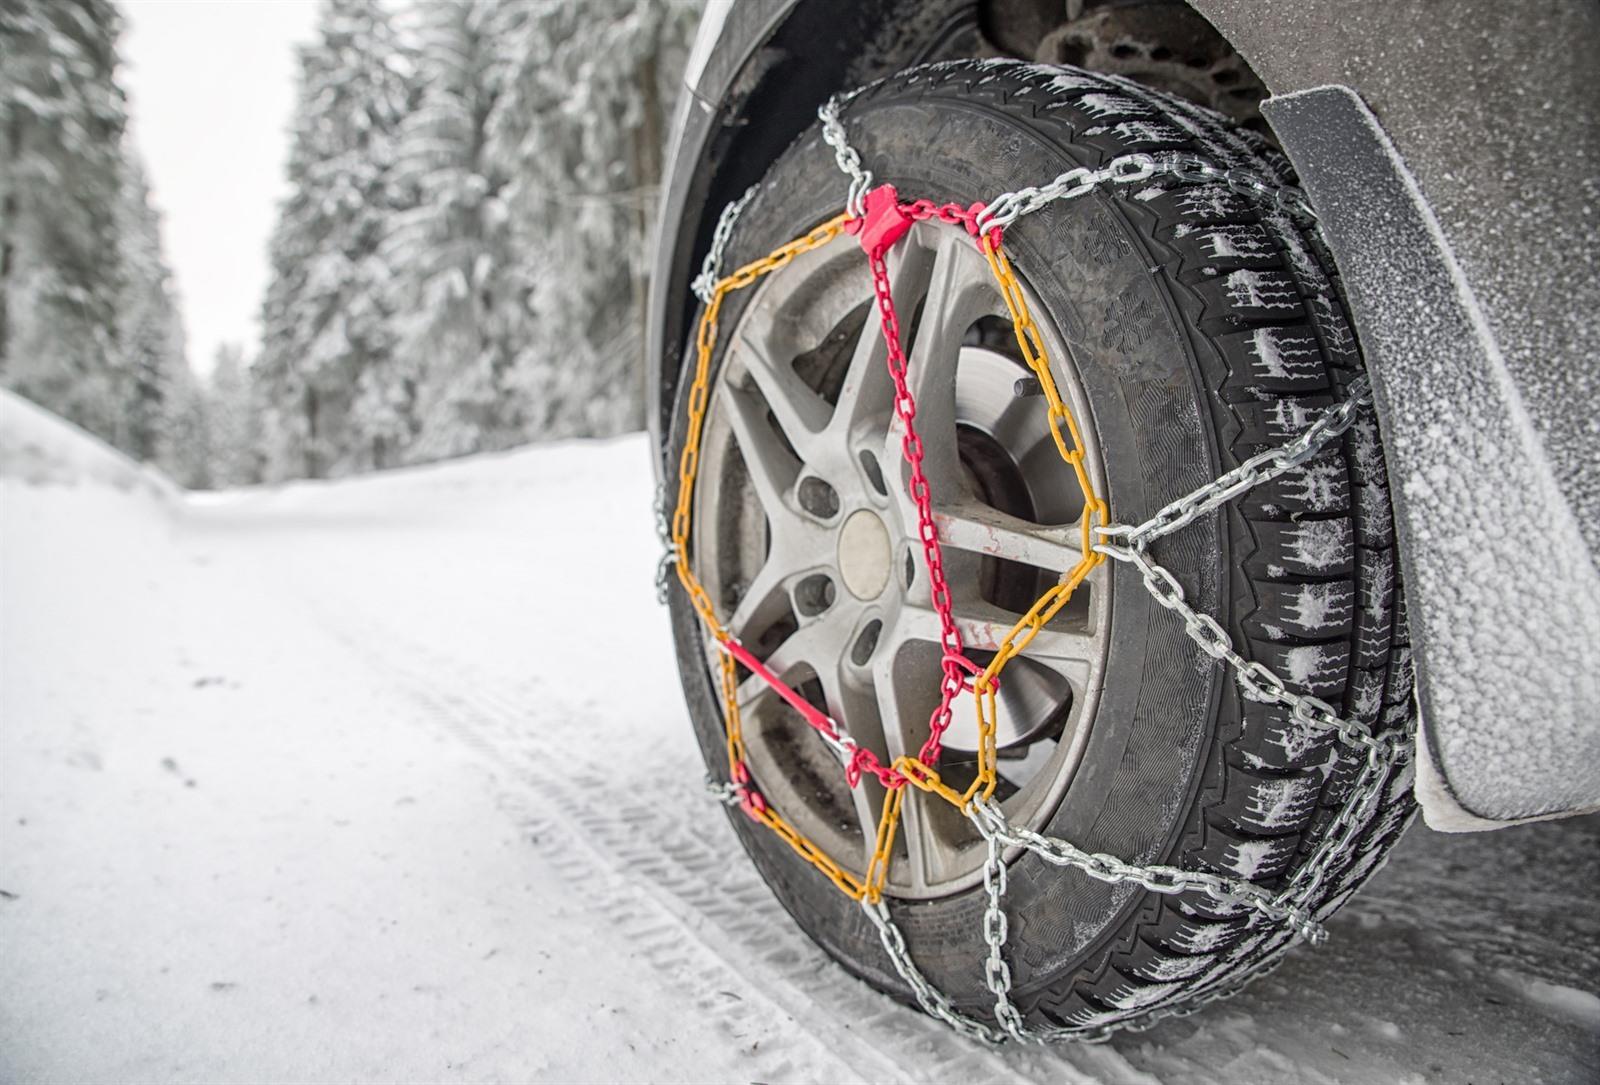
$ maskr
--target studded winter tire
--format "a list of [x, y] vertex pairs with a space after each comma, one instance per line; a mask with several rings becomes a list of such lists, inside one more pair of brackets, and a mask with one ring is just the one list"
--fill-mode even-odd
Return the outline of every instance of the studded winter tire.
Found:
[[[692, 559], [721, 616], [768, 665], [885, 758], [919, 748], [939, 681], [937, 633], [889, 423], [888, 379], [865, 257], [844, 238], [724, 301], [694, 514]], [[1048, 349], [1055, 380], [1084, 426], [1090, 470], [1116, 521], [1134, 523], [1252, 455], [1292, 438], [1357, 380], [1363, 368], [1332, 265], [1305, 227], [1225, 186], [1162, 178], [1045, 207], [1007, 229], [1004, 240]], [[1359, 754], [1276, 707], [1244, 699], [1233, 675], [1201, 652], [1176, 615], [1157, 606], [1129, 566], [1108, 562], [1002, 680], [998, 796], [1012, 822], [1130, 861], [1235, 875], [1276, 891], [1319, 845], [1362, 764]], [[963, 230], [920, 222], [890, 260], [959, 627], [980, 662], [1033, 599], [1076, 560], [1082, 499], [1049, 439], [1037, 385], [1019, 359], [1000, 295]], [[1314, 460], [1154, 543], [1152, 554], [1247, 655], [1381, 734], [1407, 726], [1412, 710], [1410, 660], [1382, 455], [1368, 412]], [[1259, 137], [1189, 103], [1080, 71], [995, 61], [913, 68], [852, 98], [843, 119], [864, 164], [906, 197], [965, 205], [1132, 152], [1179, 153], [1290, 185], [1288, 164]], [[1214, 983], [1214, 962], [1270, 954], [1289, 936], [1283, 929], [1195, 894], [1167, 896], [1095, 880], [1024, 854], [1009, 857], [1008, 943], [1014, 1000], [1031, 1026], [1093, 1026], [1182, 1002]], [[964, 1013], [993, 1019], [984, 973], [982, 848], [969, 823], [939, 801], [912, 790], [884, 898], [921, 972]], [[740, 687], [751, 771], [767, 800], [850, 870], [864, 870], [882, 794], [874, 780], [849, 789], [835, 754], [754, 677]], [[779, 839], [733, 808], [731, 822], [764, 879], [806, 932], [853, 973], [905, 1001], [912, 997], [862, 910]], [[846, 182], [813, 128], [773, 164], [734, 230], [725, 267], [755, 259], [840, 211]], [[724, 725], [711, 642], [680, 592], [671, 606], [684, 689], [711, 773], [725, 773]], [[1412, 814], [1408, 780], [1396, 778], [1309, 903], [1325, 916], [1375, 870]], [[949, 782], [972, 779], [972, 737], [954, 730], [938, 768]], [[676, 463], [685, 437], [681, 402], [666, 462]]]

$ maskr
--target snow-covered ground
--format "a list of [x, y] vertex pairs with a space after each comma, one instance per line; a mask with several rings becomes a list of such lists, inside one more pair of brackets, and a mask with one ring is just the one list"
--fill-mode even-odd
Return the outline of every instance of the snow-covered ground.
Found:
[[1592, 1081], [1600, 1077], [1600, 822], [1593, 818], [1459, 838], [1415, 829], [1371, 888], [1333, 922], [1329, 947], [1297, 951], [1282, 969], [1235, 1000], [1105, 1046], [989, 1051], [970, 1046], [847, 978], [796, 931], [744, 860], [718, 809], [699, 794], [700, 770], [675, 680], [665, 616], [653, 603], [649, 472], [643, 439], [556, 446], [352, 481], [181, 499], [108, 469], [64, 431], [33, 422], [26, 441], [8, 403], [0, 520], [0, 1080], [511, 1080]]

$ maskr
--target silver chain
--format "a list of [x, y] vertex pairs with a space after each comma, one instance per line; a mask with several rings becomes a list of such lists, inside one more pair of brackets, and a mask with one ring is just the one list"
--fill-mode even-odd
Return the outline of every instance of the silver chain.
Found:
[[663, 552], [657, 563], [655, 574], [655, 592], [658, 605], [667, 605], [670, 580], [677, 561], [677, 554], [671, 540], [666, 507], [666, 497], [665, 480], [657, 483], [654, 508], [656, 531]]
[[711, 797], [726, 806], [740, 806], [741, 798], [740, 789], [730, 782], [720, 781], [708, 775], [705, 780], [705, 789]]
[[840, 115], [841, 101], [835, 96], [829, 98], [818, 110], [818, 116], [822, 124], [822, 136], [825, 143], [833, 149], [837, 166], [851, 179], [845, 208], [852, 217], [861, 217], [864, 213], [864, 197], [872, 187], [873, 173], [863, 168], [859, 154], [849, 143]]
[[[1286, 682], [1263, 664], [1244, 659], [1218, 621], [1189, 607], [1177, 578], [1147, 555], [1148, 542], [1174, 531], [1228, 499], [1215, 496], [1226, 489], [1232, 497], [1244, 491], [1229, 473], [1168, 506], [1140, 528], [1155, 524], [1147, 533], [1123, 524], [1100, 529], [1102, 536], [1137, 540], [1126, 545], [1102, 543], [1094, 549], [1139, 568], [1146, 588], [1159, 604], [1182, 617], [1187, 632], [1205, 653], [1232, 668], [1247, 695], [1288, 706], [1293, 719], [1328, 733], [1365, 754], [1363, 767], [1316, 849], [1277, 894], [1248, 880], [1156, 864], [1130, 863], [1109, 854], [1088, 852], [1069, 842], [1012, 825], [998, 805], [975, 798], [965, 812], [987, 844], [983, 883], [987, 900], [981, 928], [985, 943], [984, 980], [994, 998], [993, 1013], [1004, 1035], [1023, 1042], [1106, 1040], [1117, 1030], [1146, 1028], [1163, 1018], [1191, 1013], [1209, 1002], [1235, 994], [1249, 979], [1274, 966], [1297, 940], [1321, 945], [1328, 936], [1313, 910], [1327, 873], [1371, 822], [1394, 770], [1411, 755], [1412, 733], [1376, 735], [1361, 721], [1339, 716], [1326, 701], [1290, 690]], [[1142, 1008], [1122, 1019], [1092, 1026], [1030, 1029], [1010, 996], [1012, 977], [1003, 952], [1009, 930], [1003, 904], [1007, 883], [1005, 847], [1030, 852], [1051, 865], [1076, 869], [1101, 882], [1132, 884], [1162, 895], [1199, 893], [1225, 908], [1243, 908], [1290, 931], [1290, 938], [1257, 960], [1245, 960], [1245, 949], [1235, 949], [1191, 981], [1191, 993], [1179, 1005]], [[1361, 403], [1368, 398], [1364, 377], [1351, 384], [1352, 397], [1327, 411], [1299, 437], [1240, 466], [1255, 465], [1254, 486], [1294, 468], [1348, 430]], [[868, 906], [897, 972], [911, 985], [923, 1009], [967, 1034], [994, 1043], [1003, 1038], [990, 1027], [962, 1014], [915, 969], [887, 905]]]
[[992, 1044], [1001, 1043], [1004, 1037], [985, 1024], [958, 1011], [938, 989], [928, 982], [912, 960], [899, 927], [894, 922], [884, 901], [870, 903], [863, 899], [860, 905], [879, 933], [880, 940], [897, 972], [911, 989], [919, 1004], [929, 1015], [943, 1021], [956, 1031], [970, 1038]]
[[1136, 153], [1117, 157], [1106, 166], [1097, 170], [1081, 167], [1066, 171], [1044, 186], [1024, 188], [1002, 194], [989, 203], [976, 219], [979, 230], [1008, 227], [1019, 218], [1054, 202], [1074, 199], [1088, 194], [1104, 184], [1127, 184], [1148, 180], [1158, 169], [1158, 162], [1148, 154]]
[[[1292, 719], [1365, 754], [1361, 771], [1316, 849], [1277, 894], [1248, 880], [1154, 864], [1136, 864], [1012, 825], [998, 805], [978, 797], [964, 811], [985, 841], [983, 939], [988, 949], [983, 972], [999, 1029], [962, 1012], [919, 971], [885, 902], [861, 902], [895, 969], [925, 1011], [962, 1034], [984, 1042], [1057, 1040], [1104, 1041], [1119, 1030], [1144, 1030], [1163, 1018], [1189, 1015], [1208, 1003], [1235, 995], [1252, 978], [1275, 967], [1298, 940], [1320, 945], [1328, 937], [1315, 912], [1318, 893], [1338, 858], [1347, 852], [1375, 814], [1393, 772], [1413, 755], [1413, 730], [1376, 736], [1364, 722], [1339, 715], [1325, 700], [1295, 691], [1265, 664], [1244, 658], [1217, 619], [1193, 609], [1175, 575], [1149, 557], [1148, 546], [1251, 489], [1303, 465], [1347, 431], [1371, 396], [1365, 375], [1351, 382], [1346, 398], [1285, 444], [1261, 453], [1168, 505], [1141, 524], [1099, 526], [1097, 552], [1136, 568], [1149, 595], [1183, 621], [1187, 634], [1207, 655], [1232, 669], [1246, 697], [1287, 707]], [[1256, 943], [1247, 938], [1189, 982], [1178, 1004], [1132, 1008], [1120, 1019], [1084, 1026], [1030, 1029], [1011, 997], [1012, 974], [1003, 952], [1010, 932], [1003, 905], [1007, 887], [1006, 848], [1030, 852], [1050, 865], [1075, 869], [1106, 884], [1134, 884], [1157, 894], [1200, 893], [1224, 909], [1244, 909], [1289, 935], [1255, 959]], [[1266, 181], [1249, 171], [1219, 168], [1193, 156], [1132, 154], [1117, 157], [1101, 169], [1070, 169], [1047, 184], [1001, 194], [978, 216], [979, 229], [1003, 228], [1053, 202], [1079, 198], [1105, 185], [1137, 183], [1161, 173], [1187, 183], [1216, 183], [1305, 224], [1315, 224], [1315, 214], [1298, 190]], [[824, 138], [850, 182], [847, 210], [858, 217], [873, 179], [846, 137], [836, 97], [819, 108]], [[714, 269], [743, 200], [725, 210], [699, 283]], [[708, 788], [725, 804], [739, 802], [733, 786], [708, 780]]]
[[710, 304], [715, 287], [721, 276], [721, 270], [725, 249], [731, 237], [738, 218], [757, 191], [757, 186], [753, 185], [738, 198], [727, 204], [722, 211], [713, 232], [711, 244], [702, 262], [700, 272], [690, 284], [691, 291], [704, 304]]
[[1135, 527], [1121, 525], [1099, 529], [1102, 537], [1122, 539], [1129, 547], [1141, 548], [1154, 539], [1171, 533], [1245, 492], [1304, 464], [1315, 456], [1326, 443], [1346, 432], [1353, 423], [1360, 408], [1370, 402], [1371, 394], [1367, 378], [1363, 375], [1351, 382], [1345, 400], [1319, 416], [1313, 425], [1286, 444], [1255, 455], [1201, 488], [1166, 505], [1147, 521]]

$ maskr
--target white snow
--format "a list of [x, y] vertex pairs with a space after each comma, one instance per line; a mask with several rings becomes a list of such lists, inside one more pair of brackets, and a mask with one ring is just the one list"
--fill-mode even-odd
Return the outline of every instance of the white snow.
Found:
[[[1281, 477], [1287, 495], [1303, 503], [1312, 511], [1319, 512], [1333, 511], [1346, 476], [1340, 463], [1328, 459], [1312, 460]], [[1374, 499], [1371, 503], [1382, 507], [1386, 514], [1389, 503]]]
[[1347, 520], [1306, 520], [1296, 525], [1288, 534], [1288, 547], [1294, 559], [1305, 568], [1317, 571], [1324, 571], [1349, 561], [1352, 555], [1353, 541]]
[[1165, 123], [1133, 120], [1118, 123], [1110, 129], [1124, 142], [1129, 144], [1150, 143], [1154, 144], [1180, 142], [1184, 137], [1174, 126]]
[[[355, 480], [183, 498], [104, 475], [105, 451], [47, 418], [32, 419], [30, 458], [5, 452], [0, 505], [0, 1080], [1071, 1081], [1594, 1079], [1594, 886], [1600, 875], [1600, 824], [1593, 819], [1456, 838], [1419, 831], [1334, 924], [1328, 948], [1296, 951], [1276, 974], [1224, 1005], [1103, 1046], [983, 1051], [868, 990], [806, 941], [762, 884], [699, 782], [703, 771], [681, 703], [664, 612], [654, 606], [650, 468], [643, 439], [560, 445]], [[1367, 1014], [1395, 1023], [1404, 1039], [1352, 1042]], [[1170, 971], [1124, 993], [1133, 1002], [1177, 977]], [[1197, 954], [1216, 948], [1208, 926], [1185, 945]], [[33, 474], [36, 462], [82, 466]]]
[[1240, 269], [1230, 273], [1226, 279], [1226, 288], [1233, 305], [1250, 308], [1293, 310], [1301, 307], [1303, 302], [1293, 283], [1283, 276], [1246, 269]]
[[1336, 657], [1322, 645], [1304, 645], [1287, 649], [1284, 654], [1286, 676], [1292, 689], [1305, 690], [1326, 674]]
[[1209, 247], [1209, 255], [1215, 258], [1265, 259], [1275, 254], [1275, 250], [1263, 232], [1256, 226], [1220, 226], [1207, 232], [1202, 243]]
[[1104, 85], [1097, 79], [1067, 74], [1051, 74], [1047, 69], [1049, 88], [1063, 94], [1068, 94], [1080, 90], [1098, 88]]
[[1247, 805], [1247, 811], [1253, 824], [1264, 831], [1298, 824], [1307, 806], [1315, 800], [1320, 782], [1304, 778], [1263, 779], [1254, 784]]
[[1239, 841], [1230, 845], [1222, 865], [1241, 878], [1251, 880], [1261, 875], [1281, 856], [1284, 846], [1278, 838]]
[[1181, 987], [1180, 983], [1170, 982], [1127, 986], [1114, 991], [1107, 1000], [1117, 1009], [1134, 1009], [1153, 1004], [1171, 995]]
[[1272, 327], [1262, 327], [1255, 330], [1251, 338], [1251, 352], [1256, 363], [1254, 367], [1259, 376], [1281, 379], [1319, 374], [1323, 363], [1320, 346], [1314, 337]]
[[1237, 209], [1239, 200], [1224, 184], [1190, 186], [1180, 189], [1176, 199], [1181, 213], [1186, 217], [1203, 221], [1229, 217]]
[[1147, 116], [1152, 112], [1148, 107], [1124, 95], [1100, 93], [1086, 93], [1079, 97], [1076, 104], [1096, 120], [1111, 116]]

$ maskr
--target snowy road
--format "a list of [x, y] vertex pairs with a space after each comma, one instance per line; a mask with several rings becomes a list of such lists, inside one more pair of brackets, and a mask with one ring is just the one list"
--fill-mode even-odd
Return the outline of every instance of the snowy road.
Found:
[[699, 796], [699, 770], [649, 579], [655, 555], [643, 441], [559, 446], [358, 481], [196, 499], [176, 510], [99, 485], [35, 486], [5, 479], [0, 504], [0, 1080], [518, 1080], [1591, 1081], [1600, 1076], [1600, 821], [1592, 819], [1454, 839], [1416, 828], [1369, 890], [1333, 922], [1329, 947], [1298, 951], [1280, 971], [1232, 1002], [1106, 1046], [992, 1052], [971, 1047], [848, 979], [797, 933], [744, 861], [718, 809]]

